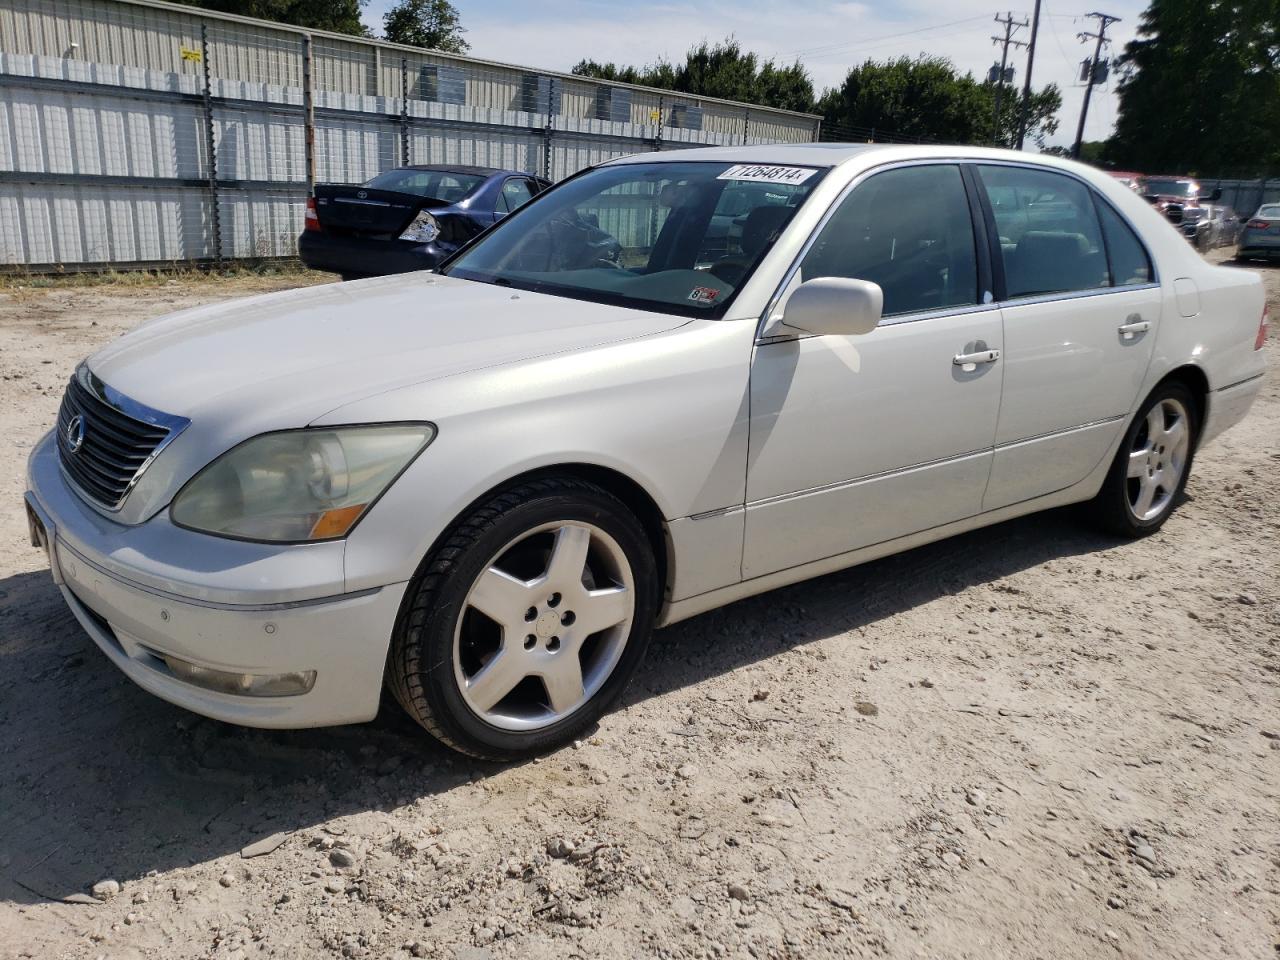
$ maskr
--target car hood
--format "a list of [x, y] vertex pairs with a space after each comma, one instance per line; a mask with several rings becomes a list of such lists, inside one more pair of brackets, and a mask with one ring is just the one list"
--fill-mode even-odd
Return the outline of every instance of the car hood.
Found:
[[[191, 421], [146, 469], [115, 519], [126, 524], [143, 522], [161, 509], [193, 474], [234, 445], [261, 433], [307, 426], [337, 408], [396, 389], [480, 370], [661, 333], [690, 322], [685, 318], [551, 296], [424, 273], [415, 273], [293, 290], [186, 310], [148, 323], [88, 359], [89, 369], [104, 383], [139, 403]], [[431, 410], [403, 409], [393, 419], [430, 420]]]
[[271, 419], [299, 427], [337, 406], [390, 389], [486, 367], [658, 333], [687, 323], [685, 318], [545, 295], [425, 273], [418, 273], [298, 289], [190, 309], [145, 324], [88, 359], [89, 369], [107, 385], [152, 408], [191, 419], [233, 419], [249, 411], [272, 411]]

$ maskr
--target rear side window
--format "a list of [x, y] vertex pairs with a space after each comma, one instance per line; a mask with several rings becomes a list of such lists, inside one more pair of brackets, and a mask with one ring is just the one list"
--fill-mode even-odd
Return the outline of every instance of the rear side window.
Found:
[[1006, 280], [1006, 297], [1013, 298], [1087, 290], [1108, 286], [1108, 267], [1099, 220], [1088, 188], [1074, 179], [1054, 172], [1015, 167], [981, 166], [976, 167], [992, 204]]
[[825, 225], [800, 265], [802, 281], [823, 277], [844, 277], [871, 281], [883, 288], [885, 316], [976, 304], [978, 283], [973, 224], [960, 169], [953, 165], [924, 165], [894, 169], [871, 176], [848, 196]]
[[1133, 231], [1107, 203], [1098, 198], [1097, 205], [1109, 261], [1109, 285], [1121, 286], [1150, 283], [1154, 277], [1150, 260], [1145, 249]]

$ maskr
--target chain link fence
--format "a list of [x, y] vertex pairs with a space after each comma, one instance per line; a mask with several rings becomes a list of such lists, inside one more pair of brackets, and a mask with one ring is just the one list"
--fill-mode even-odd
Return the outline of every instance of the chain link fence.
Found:
[[816, 140], [821, 125], [815, 116], [546, 72], [219, 14], [152, 0], [0, 0], [0, 269], [77, 269], [293, 257], [307, 194], [315, 182], [361, 183], [394, 166], [418, 163], [470, 164], [520, 170], [556, 180], [611, 157], [645, 150]]

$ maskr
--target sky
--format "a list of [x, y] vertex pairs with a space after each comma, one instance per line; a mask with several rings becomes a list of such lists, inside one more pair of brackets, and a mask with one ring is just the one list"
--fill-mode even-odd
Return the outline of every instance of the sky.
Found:
[[[798, 59], [807, 67], [818, 91], [839, 84], [851, 67], [865, 60], [924, 54], [948, 56], [960, 69], [982, 76], [1001, 53], [990, 37], [1004, 30], [993, 20], [998, 10], [985, 0], [892, 0], [888, 2], [836, 2], [824, 0], [788, 4], [758, 0], [657, 0], [454, 0], [474, 57], [565, 72], [582, 58], [642, 65], [662, 57], [679, 62], [689, 47], [705, 39], [716, 42], [732, 34], [746, 49], [787, 64]], [[1095, 28], [1083, 14], [1097, 10], [1123, 18], [1108, 29], [1112, 54], [1117, 56], [1134, 33], [1147, 0], [1101, 0], [1102, 6], [1082, 6], [1080, 0], [1043, 0], [1032, 85], [1056, 82], [1064, 95], [1059, 130], [1047, 143], [1068, 145], [1074, 140], [1084, 89], [1077, 79], [1081, 60], [1092, 54], [1092, 40], [1087, 47], [1077, 39], [1078, 32]], [[1113, 129], [1117, 108], [1113, 82], [1094, 89], [1085, 134], [1087, 140], [1105, 139]], [[376, 35], [381, 33], [383, 15], [395, 0], [369, 0], [362, 17]], [[1023, 5], [999, 8], [1019, 20], [1030, 20], [1034, 0], [1012, 0]], [[1023, 81], [1025, 50], [1010, 51], [1019, 89]], [[1029, 29], [1021, 29], [1014, 39], [1029, 40]]]

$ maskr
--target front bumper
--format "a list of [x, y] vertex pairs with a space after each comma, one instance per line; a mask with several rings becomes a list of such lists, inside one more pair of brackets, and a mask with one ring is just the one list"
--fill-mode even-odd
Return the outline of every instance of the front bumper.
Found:
[[305, 231], [299, 237], [298, 246], [300, 258], [309, 268], [348, 275], [377, 276], [433, 269], [457, 248], [437, 242], [424, 243], [356, 237], [343, 237], [320, 231]]
[[[400, 583], [344, 594], [326, 582], [316, 586], [322, 596], [298, 599], [299, 583], [285, 587], [271, 571], [286, 571], [294, 559], [304, 571], [316, 572], [328, 566], [310, 548], [270, 547], [226, 541], [173, 527], [162, 515], [135, 527], [114, 524], [89, 510], [66, 484], [47, 438], [33, 452], [29, 466], [27, 504], [34, 517], [33, 541], [47, 545], [52, 575], [77, 620], [108, 658], [142, 688], [180, 707], [224, 721], [255, 727], [294, 728], [361, 722], [374, 718], [379, 707], [385, 659], [405, 585]], [[309, 691], [290, 696], [252, 696], [220, 692], [177, 678], [164, 658], [176, 658], [204, 669], [256, 676], [316, 672]], [[186, 557], [183, 590], [175, 590], [174, 557]], [[231, 554], [240, 551], [239, 569]], [[341, 543], [336, 557], [341, 571]]]

